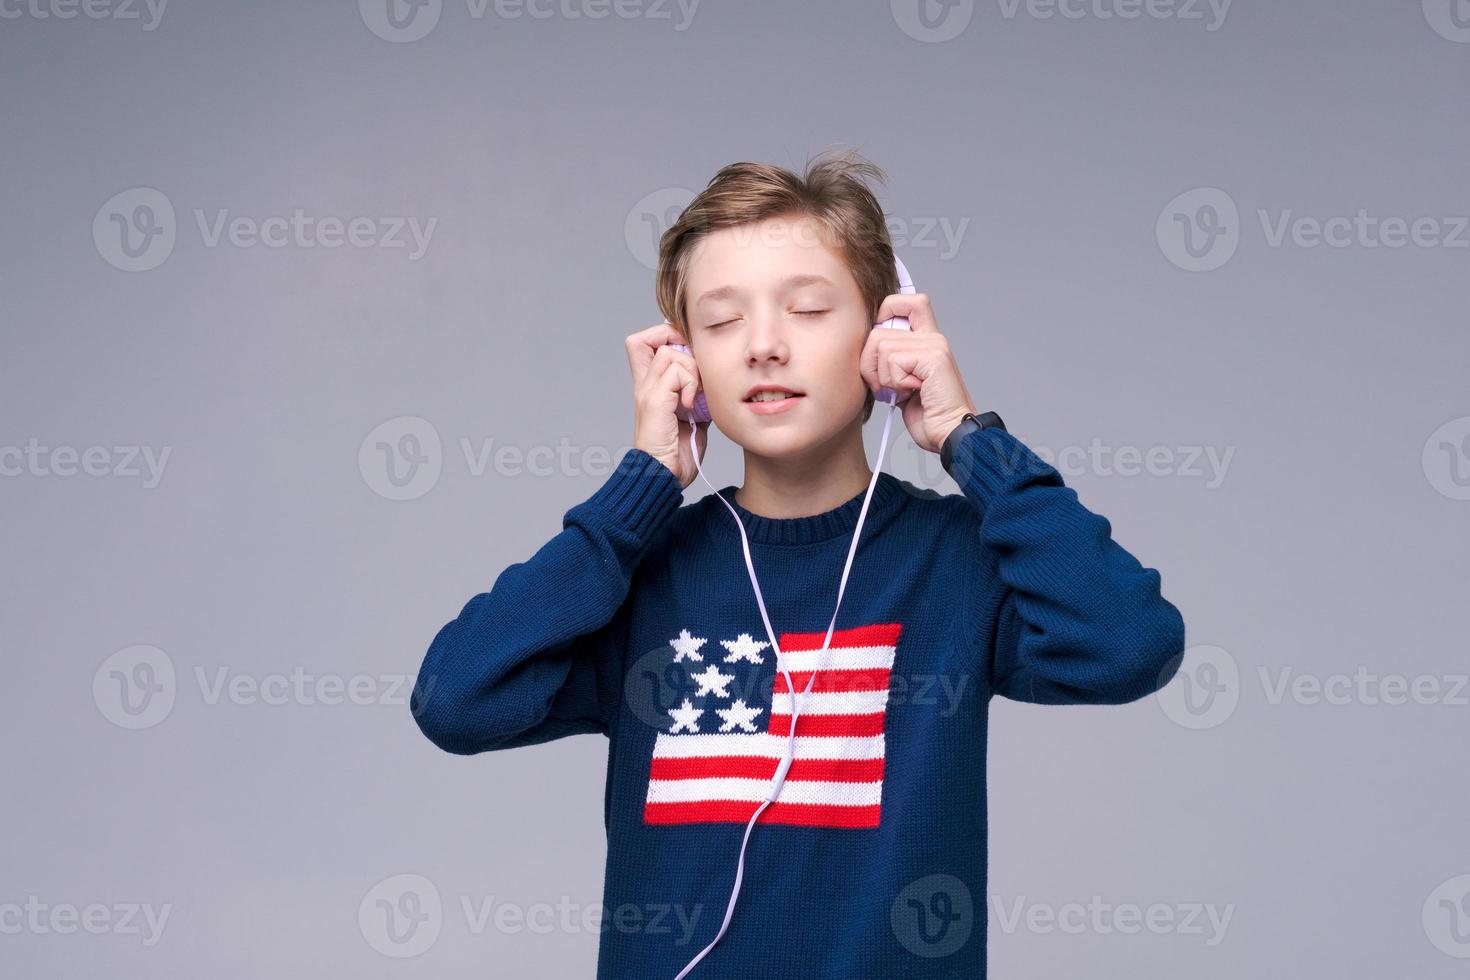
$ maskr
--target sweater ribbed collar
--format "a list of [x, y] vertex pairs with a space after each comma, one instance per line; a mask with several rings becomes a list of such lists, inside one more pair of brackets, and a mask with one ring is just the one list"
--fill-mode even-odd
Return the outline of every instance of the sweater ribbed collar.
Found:
[[[775, 518], [758, 515], [743, 507], [736, 498], [737, 486], [729, 485], [718, 491], [735, 510], [744, 526], [748, 539], [753, 543], [781, 545], [800, 545], [820, 542], [841, 536], [850, 536], [855, 528], [867, 490], [866, 486], [852, 498], [832, 509], [815, 515], [789, 518]], [[863, 538], [876, 531], [900, 508], [908, 495], [901, 480], [886, 472], [880, 472], [863, 526]], [[729, 511], [710, 493], [701, 501], [707, 510], [707, 519], [713, 522], [720, 533], [739, 541], [739, 532]]]

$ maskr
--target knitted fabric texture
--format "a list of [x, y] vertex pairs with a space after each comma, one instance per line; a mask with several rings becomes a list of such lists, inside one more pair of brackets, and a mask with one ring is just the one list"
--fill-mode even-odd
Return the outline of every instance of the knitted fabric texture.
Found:
[[[968, 433], [958, 444], [951, 472], [962, 493], [943, 495], [880, 472], [830, 646], [821, 651], [864, 493], [820, 515], [764, 518], [737, 504], [734, 485], [720, 491], [741, 515], [783, 662], [799, 694], [818, 675], [798, 714], [795, 757], [779, 798], [763, 811], [751, 834], [738, 901], [727, 933], [690, 975], [690, 980], [917, 980], [985, 976], [987, 836], [985, 763], [989, 698], [995, 695], [1036, 704], [1120, 704], [1148, 696], [1175, 676], [1186, 643], [1182, 615], [1160, 592], [1160, 577], [1113, 540], [1107, 519], [1085, 508], [1058, 473], [1011, 433], [993, 428]], [[440, 749], [466, 755], [529, 746], [570, 735], [598, 732], [609, 739], [604, 814], [607, 842], [598, 980], [670, 980], [716, 934], [722, 921], [746, 824], [769, 789], [791, 727], [791, 696], [760, 618], [732, 516], [712, 495], [685, 505], [679, 479], [657, 459], [633, 448], [592, 496], [565, 512], [561, 531], [526, 560], [510, 565], [432, 638], [411, 700], [418, 727]]]

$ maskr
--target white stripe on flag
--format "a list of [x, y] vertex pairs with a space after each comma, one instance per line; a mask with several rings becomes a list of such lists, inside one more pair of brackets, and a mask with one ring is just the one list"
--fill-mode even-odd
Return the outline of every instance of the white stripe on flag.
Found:
[[[884, 712], [889, 693], [888, 686], [877, 690], [838, 691], [826, 692], [813, 690], [804, 694], [801, 700], [801, 715], [875, 714]], [[773, 695], [771, 715], [792, 715], [792, 693], [783, 691]], [[805, 685], [798, 683], [798, 694]]]
[[[787, 736], [776, 736], [768, 732], [752, 733], [703, 733], [671, 735], [661, 732], [657, 736], [653, 754], [655, 758], [699, 758], [729, 756], [783, 758]], [[855, 737], [798, 735], [795, 739], [793, 759], [834, 759], [847, 760], [884, 758], [884, 735]]]
[[850, 647], [829, 647], [827, 651], [815, 650], [782, 651], [778, 668], [784, 667], [788, 671], [837, 670], [879, 668], [891, 668], [895, 657], [896, 646]]
[[[720, 800], [731, 800], [747, 802], [764, 800], [772, 787], [771, 779], [731, 778], [713, 777], [675, 780], [650, 780], [647, 803], [678, 803]], [[861, 783], [788, 780], [783, 784], [779, 798], [780, 803], [808, 803], [853, 806], [871, 806], [881, 803], [882, 782]]]

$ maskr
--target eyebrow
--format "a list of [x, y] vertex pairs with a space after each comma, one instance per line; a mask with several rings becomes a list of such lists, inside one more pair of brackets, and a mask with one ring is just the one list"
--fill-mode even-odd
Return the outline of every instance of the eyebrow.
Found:
[[[832, 282], [823, 276], [815, 274], [797, 274], [789, 277], [777, 285], [786, 288], [797, 288], [809, 285], [820, 285], [833, 286]], [[695, 300], [695, 306], [708, 301], [722, 299], [732, 296], [738, 291], [734, 286], [726, 285], [706, 290]]]

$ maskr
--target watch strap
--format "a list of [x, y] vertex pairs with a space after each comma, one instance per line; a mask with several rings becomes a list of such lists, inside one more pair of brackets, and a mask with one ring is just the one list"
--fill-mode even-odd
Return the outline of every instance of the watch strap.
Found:
[[959, 442], [971, 432], [991, 428], [997, 428], [1003, 431], [1007, 431], [1001, 417], [991, 410], [980, 414], [966, 413], [942, 443], [940, 453], [942, 467], [950, 474], [955, 452]]

